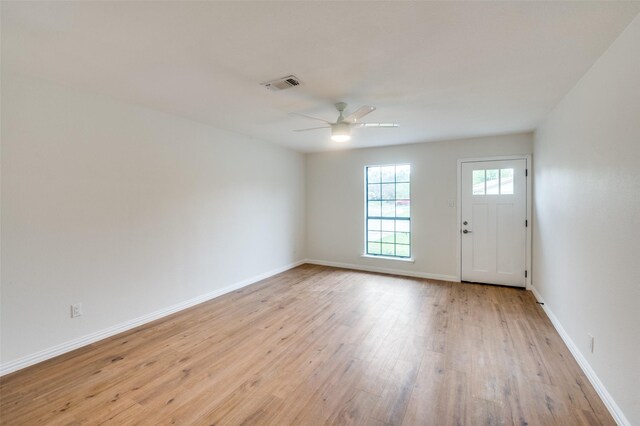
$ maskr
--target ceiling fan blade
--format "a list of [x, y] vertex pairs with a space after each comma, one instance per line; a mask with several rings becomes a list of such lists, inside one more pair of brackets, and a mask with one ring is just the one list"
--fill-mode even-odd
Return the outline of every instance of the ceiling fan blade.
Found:
[[359, 128], [366, 127], [373, 127], [392, 128], [399, 127], [399, 123], [372, 123], [366, 122], [368, 123], [357, 123], [353, 126]]
[[372, 106], [362, 106], [357, 110], [352, 113], [343, 120], [350, 123], [355, 123], [361, 119], [361, 118], [374, 111], [375, 111], [376, 108]]
[[314, 130], [320, 129], [331, 128], [328, 126], [324, 126], [322, 127], [310, 128], [302, 129], [292, 130], [295, 132], [300, 132]]
[[295, 115], [303, 117], [324, 122], [325, 123], [330, 124], [332, 123], [324, 119], [308, 115], [294, 112], [290, 112], [289, 114], [291, 115]]

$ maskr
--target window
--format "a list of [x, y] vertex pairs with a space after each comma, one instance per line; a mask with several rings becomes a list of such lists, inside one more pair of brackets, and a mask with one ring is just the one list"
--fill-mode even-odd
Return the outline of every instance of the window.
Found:
[[410, 209], [410, 165], [388, 165], [386, 166], [366, 166], [366, 225], [366, 254], [370, 255], [403, 258], [411, 258]]
[[472, 178], [473, 180], [473, 195], [514, 195], [513, 189], [514, 169], [512, 168], [507, 168], [505, 169], [489, 169], [473, 170]]

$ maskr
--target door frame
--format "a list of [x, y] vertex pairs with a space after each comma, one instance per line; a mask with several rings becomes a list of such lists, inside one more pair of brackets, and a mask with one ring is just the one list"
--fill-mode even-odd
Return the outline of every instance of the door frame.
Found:
[[463, 163], [476, 162], [483, 162], [505, 160], [525, 160], [527, 173], [526, 188], [526, 217], [528, 224], [526, 231], [525, 254], [525, 266], [527, 273], [525, 280], [525, 289], [530, 290], [532, 281], [532, 273], [531, 269], [532, 259], [532, 229], [533, 225], [532, 218], [532, 183], [533, 179], [532, 166], [532, 154], [522, 154], [520, 155], [494, 156], [483, 157], [463, 158], [457, 159], [457, 223], [456, 221], [457, 235], [457, 278], [458, 282], [462, 282], [461, 278], [462, 270], [462, 229], [460, 225], [462, 218], [462, 181], [461, 176]]

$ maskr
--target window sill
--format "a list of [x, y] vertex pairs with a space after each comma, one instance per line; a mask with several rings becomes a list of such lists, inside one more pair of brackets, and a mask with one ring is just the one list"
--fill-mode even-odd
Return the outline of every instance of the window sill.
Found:
[[365, 258], [386, 260], [397, 261], [403, 262], [414, 263], [414, 258], [406, 258], [394, 257], [384, 256], [372, 255], [362, 254], [361, 257]]

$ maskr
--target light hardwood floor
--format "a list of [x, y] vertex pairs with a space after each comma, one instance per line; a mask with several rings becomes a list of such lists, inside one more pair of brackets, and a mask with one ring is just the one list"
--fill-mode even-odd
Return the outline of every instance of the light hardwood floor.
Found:
[[614, 424], [613, 420], [532, 295], [527, 291], [502, 287], [424, 280], [305, 265], [158, 321], [1, 378], [0, 383], [0, 420], [5, 425], [76, 424], [243, 424], [304, 425], [327, 424], [404, 425], [477, 425], [492, 424], [545, 425]]

